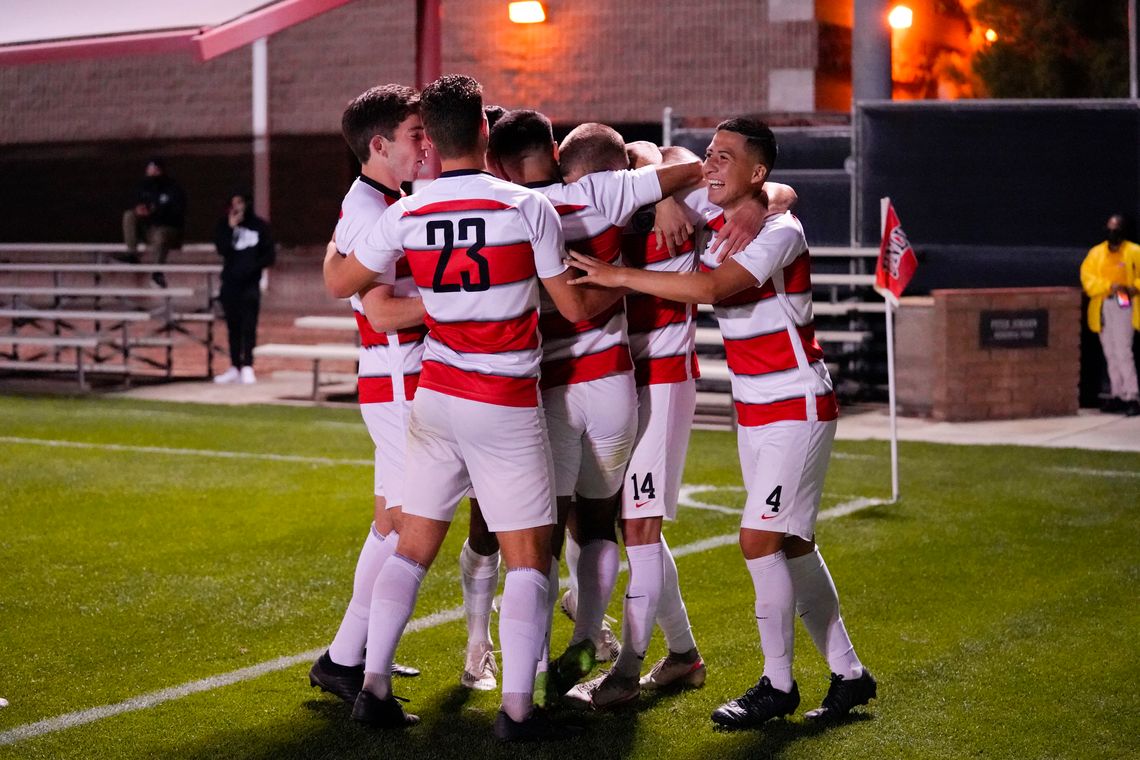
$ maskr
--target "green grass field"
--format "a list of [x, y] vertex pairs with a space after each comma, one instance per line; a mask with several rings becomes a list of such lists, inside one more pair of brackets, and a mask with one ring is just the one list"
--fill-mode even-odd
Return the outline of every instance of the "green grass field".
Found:
[[[405, 635], [398, 659], [421, 666], [424, 676], [395, 684], [425, 722], [401, 735], [370, 732], [351, 722], [346, 706], [308, 687], [305, 654], [327, 645], [348, 599], [355, 558], [370, 521], [371, 449], [355, 411], [300, 408], [237, 408], [78, 399], [0, 398], [0, 693], [11, 705], [0, 710], [0, 758], [273, 758], [454, 757], [1109, 758], [1140, 757], [1140, 604], [1140, 455], [1069, 450], [902, 444], [902, 501], [820, 522], [818, 539], [839, 587], [844, 615], [861, 657], [880, 681], [879, 700], [841, 725], [822, 730], [801, 718], [826, 692], [827, 668], [799, 627], [796, 672], [803, 700], [798, 716], [754, 732], [724, 733], [712, 729], [710, 710], [755, 682], [761, 668], [750, 581], [734, 544], [693, 552], [678, 559], [683, 589], [710, 678], [703, 690], [645, 699], [637, 709], [613, 714], [567, 713], [589, 731], [565, 745], [500, 749], [490, 737], [498, 694], [467, 692], [458, 685], [465, 629], [460, 621], [425, 627]], [[728, 509], [743, 505], [733, 434], [698, 431], [691, 444], [685, 483], [709, 487], [695, 498]], [[840, 442], [825, 489], [824, 509], [888, 492], [887, 444]], [[438, 563], [427, 576], [414, 618], [461, 605], [456, 556], [467, 526], [462, 509]], [[730, 511], [686, 507], [666, 532], [674, 550], [735, 532], [739, 518]], [[42, 722], [132, 700], [133, 709], [75, 725], [71, 719]], [[569, 636], [568, 622], [558, 615], [553, 644], [559, 652]], [[286, 665], [227, 675], [282, 658]], [[662, 654], [659, 635], [646, 660]]]

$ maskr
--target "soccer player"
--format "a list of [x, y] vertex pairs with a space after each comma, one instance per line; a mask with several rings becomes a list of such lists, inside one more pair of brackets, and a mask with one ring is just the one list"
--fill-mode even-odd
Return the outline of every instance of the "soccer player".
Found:
[[[629, 288], [677, 301], [714, 304], [724, 338], [739, 423], [738, 444], [747, 497], [739, 541], [756, 593], [755, 611], [764, 657], [763, 674], [756, 686], [713, 711], [712, 720], [725, 727], [746, 728], [795, 711], [801, 698], [792, 675], [794, 615], [798, 609], [809, 633], [832, 669], [831, 685], [821, 707], [806, 714], [810, 719], [834, 719], [876, 696], [876, 681], [858, 659], [841, 617], [834, 584], [814, 540], [814, 528], [839, 410], [813, 327], [809, 254], [800, 223], [790, 212], [772, 216], [745, 250], [720, 264], [708, 253], [701, 258], [708, 271], [678, 273], [618, 268], [571, 251], [571, 255], [586, 273], [574, 282]], [[776, 158], [776, 143], [770, 129], [760, 121], [742, 118], [721, 122], [705, 155], [704, 170], [710, 201], [724, 209], [723, 218], [731, 219], [744, 200], [758, 198]], [[713, 219], [710, 227], [717, 229], [723, 219]]]
[[[592, 319], [576, 322], [563, 318], [549, 298], [544, 296], [540, 320], [543, 348], [540, 383], [556, 471], [556, 490], [560, 519], [552, 547], [553, 557], [560, 556], [564, 522], [573, 498], [579, 532], [593, 525], [595, 531], [612, 536], [618, 501], [637, 426], [636, 395], [622, 300]], [[613, 263], [619, 259], [622, 229], [638, 209], [700, 181], [699, 161], [691, 160], [630, 170], [624, 139], [613, 128], [595, 123], [580, 125], [570, 135], [591, 136], [589, 142], [597, 147], [585, 162], [591, 172], [572, 184], [562, 184], [557, 149], [549, 119], [534, 110], [518, 110], [507, 113], [491, 132], [489, 154], [506, 179], [534, 188], [550, 198], [559, 214], [568, 247]], [[617, 546], [613, 541], [591, 540], [583, 546], [577, 569], [581, 589], [569, 648], [550, 668], [551, 691], [560, 696], [591, 670], [597, 651], [591, 633], [601, 627], [617, 571]], [[551, 611], [557, 598], [557, 563], [551, 573]], [[602, 552], [612, 547], [613, 563], [605, 563]]]
[[[360, 334], [358, 393], [362, 415], [375, 446], [374, 519], [357, 561], [351, 599], [332, 643], [310, 669], [310, 683], [352, 704], [362, 688], [369, 615], [380, 569], [397, 545], [403, 474], [406, 421], [419, 376], [424, 334], [422, 302], [416, 290], [402, 259], [367, 285], [362, 297], [353, 293], [351, 302]], [[395, 84], [371, 88], [350, 101], [342, 117], [342, 134], [361, 164], [361, 172], [345, 196], [331, 246], [349, 250], [355, 248], [387, 208], [402, 196], [399, 186], [414, 179], [425, 160], [424, 132], [419, 112], [419, 95], [411, 88]], [[395, 665], [395, 672], [402, 675], [418, 675], [416, 669]], [[376, 330], [371, 319], [384, 326]]]
[[393, 652], [414, 607], [418, 589], [445, 536], [459, 498], [473, 485], [489, 529], [496, 533], [507, 569], [499, 626], [502, 653], [502, 707], [495, 721], [495, 736], [505, 741], [548, 738], [561, 731], [532, 705], [535, 670], [545, 638], [551, 530], [555, 517], [551, 459], [538, 388], [540, 353], [538, 330], [539, 278], [563, 316], [576, 321], [591, 317], [617, 300], [613, 293], [600, 289], [579, 290], [569, 285], [572, 275], [563, 261], [565, 246], [556, 210], [543, 195], [498, 179], [484, 171], [488, 135], [480, 85], [468, 76], [446, 75], [423, 89], [421, 111], [427, 136], [441, 158], [443, 173], [427, 188], [392, 205], [359, 247], [346, 258], [325, 258], [325, 281], [330, 293], [340, 298], [355, 292], [405, 254], [424, 302], [429, 330], [409, 426], [402, 530], [395, 555], [381, 569], [378, 582], [383, 590], [373, 609], [385, 622], [382, 631], [370, 630], [363, 688], [354, 707], [354, 716], [380, 727], [401, 727], [413, 722], [391, 692], [390, 666]]

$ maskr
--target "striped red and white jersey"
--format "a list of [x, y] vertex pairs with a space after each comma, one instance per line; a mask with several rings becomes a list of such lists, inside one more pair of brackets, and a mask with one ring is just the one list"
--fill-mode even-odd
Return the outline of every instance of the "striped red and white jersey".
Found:
[[[611, 171], [589, 174], [573, 183], [550, 183], [532, 186], [551, 200], [560, 217], [567, 248], [615, 264], [621, 257], [622, 229], [640, 207], [660, 201], [661, 191], [655, 166], [637, 170]], [[543, 347], [541, 387], [545, 389], [594, 380], [633, 369], [623, 299], [593, 318], [573, 323], [560, 314], [549, 295], [543, 290], [541, 296], [540, 328]]]
[[[631, 351], [634, 361], [637, 386], [678, 382], [700, 376], [695, 349], [695, 306], [636, 292], [625, 298]], [[665, 248], [658, 250], [653, 232], [654, 209], [650, 207], [642, 210], [625, 229], [622, 241], [622, 252], [626, 265], [656, 271], [681, 272], [694, 271], [698, 265], [693, 240], [688, 240], [675, 257]], [[707, 192], [701, 187], [675, 197], [687, 211], [691, 222], [698, 228], [721, 209], [708, 203]]]
[[541, 351], [538, 326], [539, 278], [556, 277], [566, 270], [564, 240], [556, 210], [543, 195], [476, 170], [447, 171], [420, 192], [394, 203], [354, 251], [362, 264], [373, 271], [384, 271], [406, 255], [415, 283], [424, 300], [428, 327], [419, 386], [457, 397], [504, 406], [537, 406]]
[[[723, 337], [739, 425], [754, 426], [785, 420], [829, 421], [838, 417], [838, 406], [821, 347], [816, 340], [811, 296], [810, 257], [802, 226], [795, 216], [788, 212], [768, 219], [755, 239], [732, 259], [749, 271], [759, 283], [713, 305]], [[717, 263], [706, 247], [701, 260], [702, 269], [716, 268]], [[722, 214], [709, 222], [710, 229], [719, 230], [724, 222]]]
[[[401, 396], [393, 384], [404, 386], [403, 398], [412, 399], [419, 380], [426, 327], [421, 326], [385, 333], [375, 331], [366, 319], [361, 299], [354, 294], [350, 300], [360, 335], [358, 394], [360, 403], [374, 403], [389, 402]], [[335, 229], [334, 241], [341, 253], [348, 253], [357, 248], [384, 212], [402, 197], [402, 193], [361, 175], [353, 183], [342, 202], [340, 217]], [[404, 257], [376, 277], [378, 282], [394, 285], [394, 295], [402, 297], [419, 295]]]

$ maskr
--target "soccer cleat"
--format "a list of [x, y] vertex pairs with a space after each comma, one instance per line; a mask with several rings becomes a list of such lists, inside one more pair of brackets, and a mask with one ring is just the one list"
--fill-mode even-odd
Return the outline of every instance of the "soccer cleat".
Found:
[[641, 687], [637, 676], [622, 676], [612, 669], [591, 680], [577, 685], [566, 694], [567, 698], [586, 704], [597, 710], [609, 710], [618, 708], [636, 701], [640, 695]]
[[[620, 654], [621, 644], [619, 639], [614, 632], [610, 624], [614, 619], [607, 615], [603, 619], [601, 630], [598, 635], [592, 638], [595, 644], [595, 658], [598, 663], [615, 661]], [[559, 606], [563, 614], [574, 623], [576, 619], [576, 601], [572, 591], [567, 589], [560, 599]]]
[[794, 680], [790, 692], [783, 692], [774, 688], [767, 676], [762, 676], [758, 684], [750, 688], [743, 695], [720, 706], [713, 712], [711, 717], [714, 723], [727, 728], [755, 728], [773, 718], [785, 716], [794, 713], [800, 702], [798, 687]]
[[502, 710], [498, 712], [493, 729], [496, 738], [503, 742], [517, 742], [546, 741], [572, 738], [583, 732], [579, 727], [555, 723], [542, 708], [536, 707], [528, 717], [520, 722], [516, 722]]
[[847, 679], [835, 673], [831, 673], [831, 680], [827, 695], [823, 699], [821, 707], [805, 713], [805, 717], [812, 720], [837, 720], [847, 715], [855, 706], [866, 705], [872, 699], [877, 697], [877, 682], [869, 671], [865, 667], [862, 675], [856, 679]]
[[420, 675], [421, 671], [415, 667], [393, 662], [391, 668], [391, 674], [395, 676], [406, 677], [416, 677]]
[[705, 682], [707, 673], [705, 664], [698, 653], [693, 661], [685, 661], [680, 655], [670, 652], [667, 656], [659, 660], [640, 681], [641, 688], [646, 690], [684, 688], [700, 688]]
[[391, 694], [386, 698], [382, 699], [365, 690], [361, 690], [357, 696], [353, 705], [352, 714], [353, 720], [378, 728], [386, 729], [403, 728], [417, 724], [420, 720], [419, 716], [404, 712], [401, 702], [406, 700]]
[[212, 382], [219, 384], [228, 384], [240, 382], [241, 377], [240, 370], [236, 367], [231, 367], [221, 374], [214, 377]]
[[593, 642], [586, 639], [568, 647], [562, 655], [549, 664], [545, 688], [547, 699], [543, 704], [549, 704], [551, 699], [565, 694], [593, 669], [596, 662]]
[[497, 677], [498, 669], [493, 650], [490, 644], [486, 642], [479, 642], [474, 649], [468, 650], [466, 657], [465, 670], [461, 677], [461, 685], [469, 689], [484, 691], [494, 690], [497, 685]]
[[353, 704], [362, 688], [364, 677], [364, 665], [346, 666], [334, 663], [326, 650], [314, 663], [309, 672], [310, 687], [318, 687], [322, 690], [338, 697], [349, 704]]

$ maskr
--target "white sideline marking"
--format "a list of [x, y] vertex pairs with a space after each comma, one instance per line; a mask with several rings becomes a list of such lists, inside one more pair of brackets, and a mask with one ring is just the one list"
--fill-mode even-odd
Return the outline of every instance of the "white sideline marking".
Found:
[[363, 466], [374, 467], [374, 459], [337, 459], [331, 458], [230, 451], [208, 450], [113, 444], [94, 443], [75, 441], [0, 436], [0, 443], [44, 446], [49, 447], [86, 449], [191, 456], [232, 459], [247, 459], [268, 461], [312, 464], [330, 466]]
[[1140, 472], [1136, 471], [1107, 470], [1075, 467], [1062, 467], [1058, 466], [1048, 468], [1050, 471], [1064, 473], [1098, 477], [1111, 477], [1140, 478]]
[[[149, 693], [120, 702], [70, 713], [23, 725], [0, 733], [0, 747], [28, 739], [64, 730], [114, 716], [155, 706], [162, 703], [246, 681], [316, 659], [325, 650], [321, 648], [278, 658], [241, 669]], [[463, 619], [464, 609], [463, 605], [411, 620], [405, 629], [406, 633], [416, 632]], [[678, 558], [734, 544], [738, 541], [738, 533], [732, 533], [708, 538], [671, 549], [673, 556]], [[820, 512], [816, 522], [836, 518], [888, 502], [867, 498], [859, 498]], [[707, 486], [682, 486], [691, 493], [715, 490], [744, 490], [739, 487]], [[628, 571], [628, 563], [621, 562], [621, 571]], [[566, 586], [568, 579], [560, 577], [560, 586]], [[736, 513], [731, 507], [720, 507], [724, 511]], [[0, 442], [12, 440], [0, 436]]]

